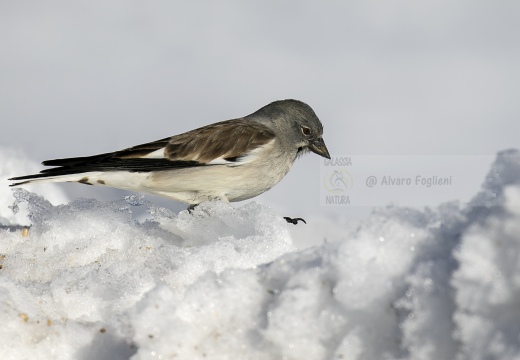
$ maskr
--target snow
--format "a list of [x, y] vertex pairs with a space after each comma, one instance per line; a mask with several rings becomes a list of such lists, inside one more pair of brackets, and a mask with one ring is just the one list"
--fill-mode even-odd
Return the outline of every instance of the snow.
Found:
[[[138, 195], [114, 201], [79, 199], [65, 205], [51, 205], [43, 196], [17, 189], [13, 209], [26, 205], [31, 228], [25, 238], [19, 228], [4, 226], [0, 234], [0, 314], [0, 359], [15, 359], [387, 359], [520, 359], [520, 151], [512, 150], [499, 153], [478, 194], [467, 205], [455, 202], [421, 210], [391, 206], [376, 211], [355, 230], [347, 229], [334, 240], [298, 252], [294, 246], [287, 223], [270, 208], [252, 202], [238, 208], [219, 202], [202, 204], [191, 214], [184, 210], [178, 214], [155, 205]], [[136, 219], [136, 211], [145, 208], [147, 217]], [[2, 198], [2, 205], [12, 204], [11, 198]]]
[[[25, 208], [15, 214], [9, 207], [15, 200], [12, 194], [11, 188], [9, 188], [7, 179], [22, 174], [29, 174], [36, 173], [42, 168], [35, 162], [26, 156], [23, 152], [19, 150], [0, 146], [0, 157], [1, 161], [0, 170], [0, 225], [31, 225], [27, 218], [27, 212]], [[49, 184], [49, 186], [41, 187], [36, 187], [30, 184], [24, 188], [32, 191], [36, 191], [43, 196], [53, 204], [63, 204], [68, 202], [68, 198], [60, 188], [55, 184]]]

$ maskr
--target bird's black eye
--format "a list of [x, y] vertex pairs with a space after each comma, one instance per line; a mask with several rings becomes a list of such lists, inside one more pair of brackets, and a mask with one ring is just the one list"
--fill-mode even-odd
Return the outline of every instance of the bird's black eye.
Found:
[[302, 132], [305, 136], [309, 136], [311, 133], [311, 132], [310, 128], [302, 126]]

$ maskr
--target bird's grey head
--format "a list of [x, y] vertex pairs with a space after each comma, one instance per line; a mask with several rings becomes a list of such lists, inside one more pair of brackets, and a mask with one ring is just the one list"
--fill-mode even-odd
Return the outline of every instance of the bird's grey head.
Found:
[[323, 157], [330, 159], [330, 155], [322, 137], [323, 133], [323, 126], [311, 107], [303, 102], [290, 99], [277, 101], [270, 103], [249, 116], [253, 119], [274, 130], [277, 136], [284, 139], [284, 142], [294, 150], [299, 155], [309, 150]]

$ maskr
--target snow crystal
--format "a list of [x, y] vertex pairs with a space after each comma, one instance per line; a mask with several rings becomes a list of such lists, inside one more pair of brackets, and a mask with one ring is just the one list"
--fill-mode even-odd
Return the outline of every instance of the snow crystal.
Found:
[[[54, 207], [42, 197], [20, 190], [15, 193], [19, 205], [26, 204], [32, 226], [25, 238], [19, 230], [0, 230], [0, 310], [3, 322], [0, 333], [0, 359], [38, 358], [43, 359], [466, 359], [520, 359], [520, 151], [500, 152], [479, 194], [466, 206], [454, 202], [432, 209], [417, 210], [394, 207], [380, 209], [355, 230], [345, 231], [342, 239], [296, 252], [289, 233], [290, 225], [270, 209], [252, 202], [239, 208], [219, 202], [201, 204], [192, 212], [173, 213], [137, 196], [110, 202], [82, 199]], [[135, 209], [145, 207], [148, 217], [136, 220]]]

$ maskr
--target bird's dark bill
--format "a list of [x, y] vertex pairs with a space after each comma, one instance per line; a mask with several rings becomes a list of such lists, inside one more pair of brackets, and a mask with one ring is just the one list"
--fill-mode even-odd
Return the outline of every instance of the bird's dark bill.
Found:
[[330, 155], [328, 150], [322, 138], [315, 140], [314, 142], [309, 145], [309, 149], [313, 152], [328, 159], [330, 159]]

